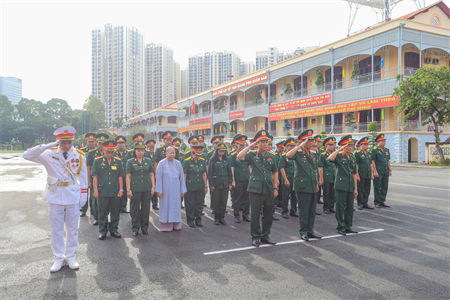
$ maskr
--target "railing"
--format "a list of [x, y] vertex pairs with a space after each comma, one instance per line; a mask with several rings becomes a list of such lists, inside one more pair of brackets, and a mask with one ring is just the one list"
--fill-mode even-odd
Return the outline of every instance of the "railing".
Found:
[[244, 107], [247, 108], [255, 107], [264, 105], [268, 104], [267, 99], [268, 98], [263, 98], [259, 99], [259, 100], [255, 102], [256, 101], [249, 101], [245, 102], [245, 103]]

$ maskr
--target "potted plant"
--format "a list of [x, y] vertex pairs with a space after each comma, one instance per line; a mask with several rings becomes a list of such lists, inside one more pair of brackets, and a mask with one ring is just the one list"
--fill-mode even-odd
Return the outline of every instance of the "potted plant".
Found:
[[323, 91], [324, 81], [323, 75], [321, 71], [317, 71], [317, 78], [315, 82], [317, 92], [320, 93], [324, 92]]
[[261, 87], [257, 87], [255, 90], [254, 102], [256, 106], [261, 99], [262, 99], [261, 94]]
[[345, 116], [345, 125], [347, 128], [348, 132], [354, 132], [357, 127], [354, 116], [353, 112], [347, 112]]
[[352, 73], [351, 80], [353, 86], [358, 85], [359, 85], [360, 79], [359, 81], [360, 74], [359, 70], [359, 66], [356, 60], [354, 60], [353, 63], [353, 69]]
[[285, 132], [289, 132], [290, 131], [292, 127], [290, 122], [288, 120], [284, 120], [284, 128], [283, 128]]
[[284, 94], [285, 92], [285, 98], [287, 99], [291, 99], [292, 97], [293, 90], [292, 87], [291, 83], [287, 83], [285, 89]]

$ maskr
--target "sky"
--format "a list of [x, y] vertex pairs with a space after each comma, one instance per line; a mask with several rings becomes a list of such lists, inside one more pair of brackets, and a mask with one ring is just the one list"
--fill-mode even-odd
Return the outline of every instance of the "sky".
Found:
[[[11, 76], [23, 79], [23, 97], [29, 98], [45, 102], [53, 98], [66, 99], [72, 108], [80, 108], [91, 93], [91, 31], [96, 28], [103, 28], [105, 24], [133, 26], [143, 34], [145, 44], [154, 43], [162, 43], [174, 50], [174, 59], [183, 67], [188, 67], [188, 56], [215, 51], [233, 51], [241, 57], [241, 61], [255, 61], [255, 51], [263, 51], [270, 47], [278, 47], [280, 51], [294, 50], [298, 47], [325, 45], [346, 37], [349, 15], [349, 4], [343, 0], [251, 1], [98, 1], [66, 1], [62, 0], [42, 1], [0, 0], [0, 76]], [[365, 28], [378, 22], [376, 15], [371, 8], [361, 7], [353, 23], [352, 32]], [[416, 10], [416, 6], [412, 0], [402, 0], [393, 11], [393, 18], [401, 16]], [[426, 6], [437, 1], [426, 1]], [[444, 2], [450, 6], [450, 0]]]

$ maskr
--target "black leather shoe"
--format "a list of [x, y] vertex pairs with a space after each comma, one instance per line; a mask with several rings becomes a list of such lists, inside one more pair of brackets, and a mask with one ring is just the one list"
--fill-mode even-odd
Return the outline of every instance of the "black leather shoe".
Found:
[[358, 231], [352, 230], [350, 230], [346, 229], [345, 232], [348, 233], [358, 233]]
[[142, 234], [147, 235], [148, 235], [148, 231], [146, 231], [142, 230]]
[[80, 215], [80, 217], [85, 217], [86, 215], [86, 213], [85, 212], [81, 212]]
[[94, 220], [93, 225], [96, 226], [99, 224], [98, 221], [99, 220]]
[[331, 214], [332, 213], [333, 213], [337, 212], [333, 209], [330, 209]]
[[181, 209], [184, 209], [185, 208], [182, 204], [181, 207]]
[[214, 210], [211, 210], [211, 214], [214, 214]]
[[241, 223], [240, 217], [236, 218], [235, 219], [236, 224], [237, 223]]
[[324, 204], [325, 203], [321, 200], [320, 200], [316, 203], [320, 204]]
[[380, 205], [383, 207], [388, 208], [390, 207], [390, 206], [384, 203]]
[[111, 236], [117, 238], [121, 238], [121, 237], [120, 233], [116, 232], [114, 232], [110, 233]]
[[159, 210], [159, 208], [155, 205], [152, 206], [153, 210]]
[[344, 230], [338, 230], [338, 233], [344, 236], [346, 235], [346, 231]]
[[299, 217], [299, 215], [296, 211], [295, 213], [290, 213], [290, 216], [297, 217]]
[[225, 220], [220, 220], [220, 222], [219, 220], [220, 224], [225, 225], [226, 225], [226, 224]]
[[219, 221], [215, 221], [215, 225], [220, 225], [220, 222]]
[[120, 212], [121, 213], [130, 213], [125, 209], [121, 209]]
[[282, 204], [280, 202], [279, 204], [278, 202], [277, 207], [282, 208]]
[[251, 219], [248, 217], [243, 217], [243, 220], [246, 222], [251, 222]]
[[273, 220], [277, 220], [278, 222], [279, 219], [274, 213], [272, 217]]
[[369, 205], [364, 205], [363, 208], [369, 209], [373, 209], [375, 208]]
[[315, 214], [317, 215], [321, 215], [321, 213], [320, 212], [316, 210]]
[[202, 216], [205, 215], [203, 212], [201, 214]]
[[324, 213], [327, 214], [331, 214], [330, 210], [324, 210]]
[[309, 241], [309, 238], [307, 234], [303, 235], [302, 234], [301, 238], [306, 241]]
[[257, 247], [261, 246], [260, 245], [260, 241], [258, 240], [253, 240], [252, 242], [252, 246]]
[[202, 223], [195, 223], [195, 225], [199, 227], [203, 227]]
[[361, 205], [359, 205], [358, 208], [359, 210], [363, 210], [363, 206]]
[[378, 204], [374, 206], [377, 208], [381, 208], [381, 205]]
[[323, 237], [317, 234], [313, 233], [312, 234], [308, 234], [308, 237], [311, 238], [321, 239]]
[[203, 207], [207, 207], [206, 203], [205, 205], [204, 203]]
[[283, 214], [282, 217], [286, 219], [289, 219], [289, 215], [285, 214]]
[[138, 236], [139, 234], [139, 232], [135, 231], [133, 232], [133, 236]]
[[189, 227], [194, 228], [195, 228], [195, 225], [193, 224], [189, 224]]
[[99, 240], [104, 240], [106, 238], [106, 234], [105, 233], [101, 233], [99, 236]]
[[261, 243], [267, 244], [274, 245], [277, 243], [269, 238], [264, 238], [266, 239], [261, 239]]

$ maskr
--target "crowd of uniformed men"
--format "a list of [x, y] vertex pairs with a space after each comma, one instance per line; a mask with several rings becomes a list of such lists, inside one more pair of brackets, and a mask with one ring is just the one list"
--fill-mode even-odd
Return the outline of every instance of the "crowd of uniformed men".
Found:
[[337, 221], [337, 229], [340, 234], [357, 233], [352, 227], [354, 198], [357, 198], [358, 209], [373, 209], [368, 202], [372, 180], [374, 189], [374, 203], [377, 208], [390, 207], [385, 203], [391, 169], [389, 149], [385, 147], [384, 133], [376, 137], [377, 146], [369, 150], [369, 137], [364, 137], [357, 141], [349, 134], [341, 138], [337, 150], [335, 137], [327, 137], [322, 142], [320, 134], [314, 136], [312, 130], [307, 129], [296, 138], [290, 138], [276, 143], [276, 150], [272, 151], [273, 138], [266, 129], [258, 131], [253, 139], [247, 141], [247, 136], [239, 134], [231, 141], [232, 149], [229, 154], [222, 135], [211, 137], [212, 150], [207, 151], [202, 134], [188, 137], [189, 150], [184, 152], [180, 148], [182, 140], [168, 131], [163, 133], [164, 145], [157, 147], [154, 138], [144, 142], [144, 135], [140, 133], [133, 136], [134, 149], [125, 150], [126, 137], [120, 135], [110, 141], [107, 134], [86, 133], [88, 147], [81, 149], [86, 155], [89, 192], [89, 200], [80, 210], [80, 216], [85, 217], [89, 206], [95, 225], [99, 225], [100, 239], [104, 239], [108, 230], [113, 237], [121, 237], [117, 230], [121, 213], [127, 213], [127, 201], [129, 197], [133, 236], [139, 235], [139, 228], [143, 234], [148, 234], [149, 213], [151, 207], [158, 211], [158, 199], [154, 191], [157, 165], [164, 158], [168, 147], [175, 147], [175, 158], [182, 163], [187, 190], [179, 205], [184, 200], [187, 222], [190, 227], [202, 227], [202, 217], [206, 193], [210, 190], [211, 210], [216, 225], [226, 225], [225, 219], [227, 200], [230, 191], [235, 223], [251, 222], [252, 246], [258, 247], [260, 243], [275, 244], [269, 237], [272, 221], [278, 219], [274, 211], [280, 207], [282, 218], [299, 217], [300, 237], [307, 241], [311, 238], [322, 238], [313, 231], [316, 214], [322, 214], [317, 209], [317, 204], [323, 204], [323, 213], [328, 214], [334, 213]]

